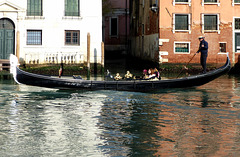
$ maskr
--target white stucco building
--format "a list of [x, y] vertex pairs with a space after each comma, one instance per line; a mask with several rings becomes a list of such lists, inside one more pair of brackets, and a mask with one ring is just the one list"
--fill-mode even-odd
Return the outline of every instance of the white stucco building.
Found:
[[90, 33], [91, 41], [90, 47], [91, 55], [90, 61], [101, 63], [102, 22], [102, 0], [0, 0], [0, 59], [8, 59], [10, 54], [16, 54], [22, 62], [39, 64], [46, 63], [57, 63], [61, 62], [70, 63], [79, 63], [87, 61], [87, 34]]

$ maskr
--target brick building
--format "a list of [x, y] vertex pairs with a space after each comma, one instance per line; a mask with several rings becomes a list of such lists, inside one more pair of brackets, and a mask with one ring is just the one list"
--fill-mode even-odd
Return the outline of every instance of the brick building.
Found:
[[[175, 0], [158, 0], [156, 3], [158, 15], [158, 36], [157, 34], [159, 52], [150, 51], [151, 60], [155, 60], [159, 59], [160, 63], [168, 62], [169, 63], [181, 63], [188, 62], [193, 55], [198, 49], [199, 43], [198, 36], [205, 36], [206, 41], [209, 43], [209, 54], [207, 62], [210, 63], [221, 63], [225, 62], [226, 54], [228, 52], [233, 63], [238, 61], [238, 57], [240, 50], [240, 0]], [[145, 38], [146, 33], [150, 28], [146, 26], [148, 21], [156, 20], [156, 18], [150, 19], [150, 14], [146, 17], [139, 17], [143, 21], [137, 22], [134, 21], [134, 16], [132, 16], [133, 25], [138, 25], [132, 30], [142, 30], [142, 33], [134, 34], [133, 41], [141, 36]], [[145, 0], [140, 0], [136, 6], [140, 6], [132, 13], [144, 11], [146, 15], [146, 12], [151, 12], [155, 5], [150, 5]], [[144, 40], [144, 47], [153, 47], [153, 42], [146, 43]], [[192, 62], [199, 63], [199, 58], [195, 57]], [[142, 43], [137, 41], [136, 44], [140, 44], [135, 47], [141, 47]], [[142, 9], [143, 3], [148, 8]], [[140, 56], [145, 57], [144, 51]]]
[[110, 11], [105, 15], [103, 15], [103, 39], [105, 46], [105, 50], [108, 54], [109, 51], [110, 53], [115, 52], [122, 53], [126, 53], [127, 49], [128, 49], [129, 25], [129, 0], [109, 0], [109, 2], [110, 2], [108, 7], [111, 7], [111, 11]]

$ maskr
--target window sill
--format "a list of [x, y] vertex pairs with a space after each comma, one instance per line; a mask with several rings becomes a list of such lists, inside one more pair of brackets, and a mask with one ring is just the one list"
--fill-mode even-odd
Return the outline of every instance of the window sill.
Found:
[[216, 3], [202, 3], [202, 6], [207, 5], [216, 5], [220, 6], [220, 3], [218, 2]]
[[220, 30], [203, 30], [204, 33], [216, 33], [220, 34]]
[[44, 46], [42, 45], [28, 45], [26, 44], [25, 48], [42, 48]]
[[63, 46], [68, 47], [79, 47], [81, 45], [76, 45], [72, 44], [74, 45], [66, 44]]
[[232, 6], [236, 5], [240, 5], [240, 3], [232, 3]]
[[173, 6], [178, 5], [187, 5], [191, 6], [191, 3], [187, 2], [173, 2]]
[[116, 35], [110, 35], [110, 38], [118, 38], [118, 36]]
[[173, 33], [187, 33], [191, 34], [191, 30], [173, 30]]
[[174, 52], [174, 54], [190, 54], [190, 52]]
[[63, 16], [62, 19], [66, 20], [70, 19], [68, 20], [81, 20], [83, 18], [80, 16]]
[[26, 16], [25, 19], [28, 20], [44, 20], [46, 18], [43, 16]]

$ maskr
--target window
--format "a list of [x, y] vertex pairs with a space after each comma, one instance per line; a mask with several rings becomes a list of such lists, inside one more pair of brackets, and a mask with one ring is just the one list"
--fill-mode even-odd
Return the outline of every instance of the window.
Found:
[[190, 0], [175, 0], [175, 2], [188, 2]]
[[205, 15], [204, 18], [204, 30], [217, 30], [217, 16], [215, 15]]
[[232, 6], [236, 5], [235, 4], [239, 5], [240, 4], [240, 0], [232, 0]]
[[218, 4], [216, 5], [220, 6], [220, 4], [219, 0], [202, 0], [202, 6], [204, 6], [204, 4]]
[[175, 31], [185, 31], [190, 32], [190, 14], [174, 14], [173, 19], [174, 17], [173, 22], [173, 31], [175, 34]]
[[40, 30], [27, 30], [27, 45], [42, 45], [42, 31]]
[[174, 42], [174, 53], [182, 53], [180, 54], [184, 53], [188, 53], [186, 54], [190, 53], [190, 42]]
[[188, 15], [175, 15], [175, 30], [188, 30]]
[[117, 36], [118, 34], [118, 18], [111, 18], [110, 25], [110, 35], [113, 36]]
[[235, 18], [235, 28], [236, 30], [240, 30], [240, 18]]
[[150, 3], [150, 8], [153, 7], [158, 7], [158, 0], [150, 0], [150, 1], [149, 5]]
[[215, 14], [211, 15], [212, 14], [206, 15], [208, 14], [203, 14], [202, 21], [202, 27], [203, 33], [206, 32], [218, 32], [220, 35], [219, 24], [220, 26], [219, 14]]
[[65, 30], [65, 44], [68, 45], [80, 45], [80, 31], [76, 30], [72, 31], [71, 30], [67, 30], [66, 32]]
[[220, 49], [220, 53], [226, 53], [227, 52], [226, 49], [226, 43], [225, 42], [221, 42], [219, 43]]
[[173, 6], [175, 6], [175, 4], [189, 4], [187, 5], [191, 6], [191, 0], [174, 0], [173, 2]]
[[65, 0], [65, 16], [80, 16], [80, 12], [79, 9], [80, 11], [79, 6], [79, 0]]
[[28, 0], [27, 3], [27, 16], [42, 16], [42, 0]]
[[204, 3], [217, 3], [219, 1], [217, 0], [204, 0]]

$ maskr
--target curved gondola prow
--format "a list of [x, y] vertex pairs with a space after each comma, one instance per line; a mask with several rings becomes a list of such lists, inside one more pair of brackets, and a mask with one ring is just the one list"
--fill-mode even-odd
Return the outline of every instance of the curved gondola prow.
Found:
[[219, 68], [229, 67], [229, 71], [231, 67], [230, 57], [229, 59], [229, 53], [226, 53], [227, 57], [227, 61], [226, 61], [225, 65], [224, 65], [221, 67]]
[[229, 53], [227, 53], [227, 59], [225, 65], [224, 65], [218, 69], [225, 69], [225, 73], [228, 73], [229, 72], [231, 68], [231, 64], [229, 56]]
[[18, 59], [15, 55], [11, 54], [10, 57], [10, 73], [12, 74], [15, 81], [16, 82], [19, 84], [22, 84], [18, 82], [17, 77], [17, 66], [19, 66], [20, 65], [18, 61]]

